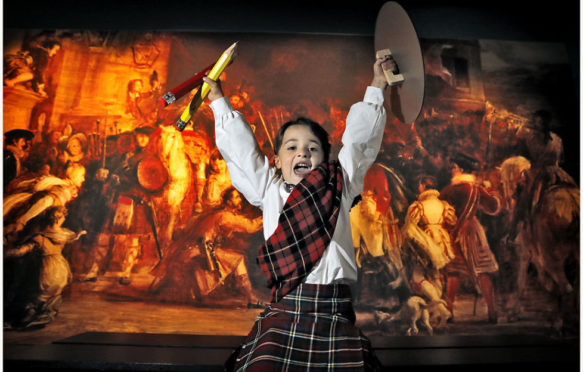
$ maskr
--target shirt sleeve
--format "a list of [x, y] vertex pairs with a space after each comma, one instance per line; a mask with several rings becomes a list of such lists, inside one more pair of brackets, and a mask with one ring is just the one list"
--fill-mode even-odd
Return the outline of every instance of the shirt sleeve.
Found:
[[243, 115], [233, 109], [227, 97], [213, 100], [210, 105], [215, 118], [215, 127], [216, 145], [226, 162], [233, 186], [253, 205], [261, 208], [267, 186], [274, 172], [269, 165], [269, 160], [260, 149], [253, 132]]
[[364, 183], [364, 176], [377, 157], [381, 144], [387, 117], [386, 111], [383, 105], [384, 101], [384, 95], [382, 89], [375, 87], [369, 86], [366, 91], [363, 101], [357, 103], [352, 106], [348, 114], [346, 121], [346, 127], [342, 139], [343, 146], [339, 153], [338, 158], [349, 180], [347, 193], [351, 197], [355, 197], [363, 191]]

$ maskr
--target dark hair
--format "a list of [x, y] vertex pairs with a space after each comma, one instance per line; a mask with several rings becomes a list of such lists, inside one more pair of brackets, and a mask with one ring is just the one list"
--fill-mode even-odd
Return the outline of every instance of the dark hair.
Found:
[[224, 205], [225, 204], [226, 205], [228, 201], [229, 201], [233, 198], [233, 194], [236, 192], [238, 192], [234, 187], [230, 187], [224, 191], [222, 195], [222, 200]]
[[58, 221], [60, 217], [67, 217], [68, 213], [66, 207], [62, 206], [51, 206], [44, 211], [39, 218], [40, 218], [39, 223], [42, 229], [49, 227], [53, 225]]
[[47, 40], [41, 43], [42, 48], [51, 49], [55, 46], [63, 47], [62, 46], [62, 45], [59, 41], [55, 40]]
[[540, 117], [545, 125], [549, 125], [552, 119], [552, 115], [549, 111], [542, 109], [534, 112], [533, 115], [535, 117]]
[[417, 176], [417, 183], [418, 185], [422, 185], [426, 188], [435, 189], [437, 188], [437, 181], [435, 177], [430, 175], [424, 174], [420, 174], [422, 175]]
[[222, 154], [221, 153], [218, 149], [214, 149], [211, 154], [209, 160], [222, 160], [223, 158]]
[[549, 111], [542, 109], [533, 113], [533, 118], [535, 118], [539, 117], [541, 120], [542, 124], [542, 128], [540, 128], [540, 129], [544, 135], [544, 139], [545, 143], [548, 143], [551, 139], [551, 129], [552, 115]]
[[211, 153], [210, 157], [209, 158], [208, 165], [206, 168], [205, 173], [207, 178], [212, 174], [217, 172], [217, 170], [213, 167], [212, 163], [213, 161], [217, 161], [224, 160], [223, 156], [217, 148], [215, 148]]
[[455, 164], [464, 171], [471, 172], [475, 171], [479, 169], [479, 164], [478, 160], [471, 156], [464, 153], [458, 153], [450, 159], [451, 163]]
[[329, 136], [327, 132], [321, 125], [314, 121], [308, 118], [304, 117], [298, 117], [297, 119], [287, 122], [280, 127], [276, 135], [274, 143], [274, 151], [277, 156], [283, 141], [283, 138], [285, 133], [288, 128], [294, 125], [302, 125], [308, 127], [314, 134], [319, 140], [322, 146], [323, 151], [324, 155], [324, 161], [327, 162], [329, 158], [331, 147], [329, 140]]

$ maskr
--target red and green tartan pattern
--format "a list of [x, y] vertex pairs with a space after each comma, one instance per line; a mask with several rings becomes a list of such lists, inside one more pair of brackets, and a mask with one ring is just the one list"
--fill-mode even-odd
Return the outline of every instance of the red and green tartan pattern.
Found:
[[257, 261], [263, 273], [267, 278], [267, 285], [271, 290], [271, 302], [277, 302], [302, 282], [322, 256], [329, 244], [335, 229], [341, 202], [343, 178], [341, 166], [336, 160], [320, 165], [298, 184], [294, 188], [287, 200], [280, 215], [278, 225], [274, 233], [258, 251]]
[[303, 283], [277, 303], [272, 303], [258, 318], [240, 349], [235, 362], [234, 371], [328, 371], [332, 370], [355, 371], [373, 371], [380, 370], [381, 366], [374, 354], [369, 341], [355, 325], [355, 315], [352, 305], [350, 286], [343, 284], [317, 285]]

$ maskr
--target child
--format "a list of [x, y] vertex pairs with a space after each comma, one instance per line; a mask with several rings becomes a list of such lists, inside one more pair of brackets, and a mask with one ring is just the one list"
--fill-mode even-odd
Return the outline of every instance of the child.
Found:
[[363, 101], [353, 105], [348, 115], [346, 129], [342, 140], [344, 145], [338, 155], [339, 161], [328, 161], [330, 146], [327, 133], [319, 124], [305, 118], [286, 123], [279, 130], [275, 140], [274, 168], [270, 166], [269, 159], [261, 152], [250, 126], [239, 112], [233, 110], [217, 83], [205, 77], [205, 82], [211, 86], [209, 97], [215, 118], [216, 143], [227, 164], [233, 185], [241, 192], [250, 203], [262, 209], [265, 244], [259, 250], [257, 259], [271, 289], [271, 303], [259, 317], [244, 343], [231, 357], [226, 366], [238, 371], [303, 370], [310, 368], [347, 368], [369, 370], [377, 368], [379, 364], [371, 349], [369, 340], [355, 326], [355, 315], [352, 305], [349, 283], [357, 281], [357, 270], [350, 229], [349, 212], [355, 198], [362, 192], [365, 173], [374, 161], [380, 148], [386, 120], [383, 92], [387, 85], [381, 64], [390, 64], [389, 68], [396, 68], [389, 60], [380, 59], [375, 62], [372, 86], [368, 87]]

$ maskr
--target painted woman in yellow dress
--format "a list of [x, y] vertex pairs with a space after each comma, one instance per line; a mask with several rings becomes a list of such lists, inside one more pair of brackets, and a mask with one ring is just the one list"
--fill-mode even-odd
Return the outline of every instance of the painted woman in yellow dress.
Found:
[[448, 228], [454, 227], [457, 221], [454, 208], [447, 202], [439, 199], [439, 191], [435, 189], [435, 182], [433, 178], [428, 176], [421, 176], [418, 182], [419, 192], [418, 199], [409, 206], [403, 231], [406, 254], [409, 258], [409, 283], [412, 294], [419, 296], [430, 302], [442, 302], [443, 282], [440, 271], [455, 257]]

